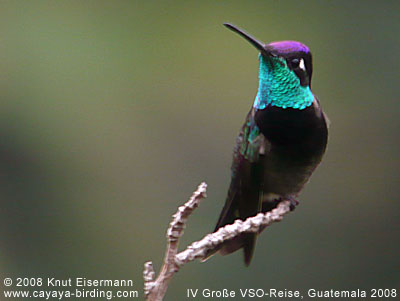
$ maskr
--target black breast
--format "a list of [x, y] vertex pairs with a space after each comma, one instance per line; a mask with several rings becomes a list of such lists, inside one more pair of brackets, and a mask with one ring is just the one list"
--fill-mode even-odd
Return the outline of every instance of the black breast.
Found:
[[266, 109], [257, 111], [255, 115], [255, 120], [257, 125], [263, 134], [271, 144], [272, 148], [279, 151], [283, 156], [288, 156], [295, 160], [300, 160], [307, 164], [315, 160], [320, 161], [325, 150], [327, 141], [327, 124], [323, 113], [317, 101], [314, 101], [313, 105], [305, 109], [301, 110], [289, 108], [283, 109], [275, 106], [267, 107]]

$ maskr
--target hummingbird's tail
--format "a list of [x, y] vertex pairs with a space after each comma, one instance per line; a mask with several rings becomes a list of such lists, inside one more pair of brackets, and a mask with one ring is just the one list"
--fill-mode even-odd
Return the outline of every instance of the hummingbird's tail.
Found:
[[227, 242], [223, 245], [219, 251], [221, 255], [227, 255], [232, 253], [242, 248], [243, 248], [244, 260], [246, 266], [249, 266], [250, 263], [254, 252], [257, 235], [256, 233], [245, 233]]
[[[237, 145], [234, 152], [234, 159], [232, 165], [232, 177], [225, 204], [222, 210], [215, 228], [214, 232], [226, 225], [233, 224], [235, 220], [240, 219], [244, 221], [249, 217], [257, 215], [262, 209], [262, 202], [261, 195], [264, 169], [262, 164], [256, 163], [252, 163], [245, 159], [239, 152], [239, 148], [243, 139], [242, 135], [239, 135]], [[206, 255], [207, 258], [218, 252], [223, 255], [229, 254], [243, 248], [245, 265], [249, 265], [254, 251], [257, 233], [244, 233], [232, 239], [225, 241], [217, 247], [209, 251]]]
[[[205, 261], [213, 255], [218, 252], [222, 255], [227, 255], [232, 253], [242, 248], [244, 252], [244, 260], [247, 267], [250, 263], [254, 251], [257, 234], [255, 233], [244, 233], [230, 240], [224, 242], [224, 243], [213, 249], [208, 251], [203, 261]], [[235, 195], [228, 194], [228, 198], [222, 211], [214, 231], [215, 232], [220, 228], [226, 225], [233, 224], [236, 219], [240, 219], [244, 220], [246, 218], [240, 215], [239, 205], [240, 203]]]

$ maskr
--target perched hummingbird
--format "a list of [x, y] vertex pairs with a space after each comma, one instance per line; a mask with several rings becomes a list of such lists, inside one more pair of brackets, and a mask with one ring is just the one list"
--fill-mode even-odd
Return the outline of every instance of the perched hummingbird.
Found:
[[[267, 212], [276, 207], [281, 200], [291, 200], [293, 209], [297, 202], [297, 197], [300, 192], [321, 160], [326, 148], [328, 131], [327, 126], [328, 121], [321, 108], [318, 100], [311, 91], [312, 61], [312, 56], [307, 46], [297, 41], [283, 41], [264, 44], [240, 29], [230, 24], [223, 24], [228, 28], [242, 36], [259, 50], [259, 87], [254, 103], [236, 140], [231, 171], [231, 182], [226, 201], [216, 226], [215, 231], [228, 224], [232, 224], [236, 219], [244, 220], [261, 212]], [[246, 233], [224, 243], [216, 249], [209, 252], [207, 258], [218, 251], [223, 255], [229, 254], [243, 247], [245, 264], [249, 266], [258, 234]]]

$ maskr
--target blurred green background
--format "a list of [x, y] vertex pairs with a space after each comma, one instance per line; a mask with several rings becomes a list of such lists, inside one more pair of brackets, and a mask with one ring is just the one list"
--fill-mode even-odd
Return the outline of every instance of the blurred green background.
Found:
[[224, 202], [229, 181], [232, 149], [236, 135], [256, 95], [258, 66], [257, 51], [238, 36], [222, 27], [222, 22], [232, 22], [265, 42], [292, 39], [307, 43], [314, 55], [313, 89], [331, 120], [329, 145], [325, 158], [301, 196], [301, 205], [282, 222], [271, 227], [259, 238], [251, 267], [245, 269], [240, 252], [227, 257], [217, 256], [202, 264], [197, 262], [185, 266], [171, 281], [166, 300], [184, 300], [187, 288], [211, 289], [270, 288], [300, 290], [315, 289], [400, 288], [400, 264], [399, 139], [400, 1], [49, 1], [0, 1], [0, 8], [0, 271], [0, 277], [84, 277], [96, 279], [134, 279], [136, 289], [141, 290], [143, 262], [152, 259], [158, 272], [164, 254], [166, 228], [177, 207], [184, 203], [201, 181], [209, 183], [208, 198], [189, 220], [181, 248], [212, 230]]

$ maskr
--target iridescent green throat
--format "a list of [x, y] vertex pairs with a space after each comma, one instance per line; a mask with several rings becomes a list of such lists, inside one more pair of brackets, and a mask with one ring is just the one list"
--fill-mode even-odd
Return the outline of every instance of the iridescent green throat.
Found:
[[[310, 106], [314, 100], [314, 96], [308, 86], [304, 87], [300, 85], [300, 80], [293, 71], [288, 68], [285, 59], [278, 57], [271, 57], [269, 62], [269, 60], [260, 55], [259, 58], [260, 63], [259, 68], [259, 88], [253, 107], [261, 110], [269, 106], [274, 106], [284, 108], [292, 108], [302, 110]], [[270, 65], [272, 60], [273, 66]]]

